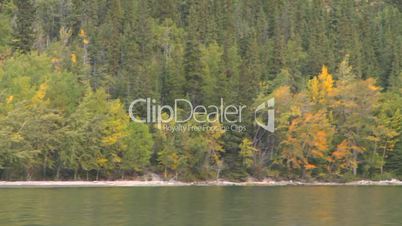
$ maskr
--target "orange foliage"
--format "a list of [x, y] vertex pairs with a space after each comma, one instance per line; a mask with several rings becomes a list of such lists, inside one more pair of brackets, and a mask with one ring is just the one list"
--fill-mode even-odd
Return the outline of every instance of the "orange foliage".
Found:
[[318, 168], [313, 164], [307, 164], [306, 166], [305, 164], [305, 169], [307, 169], [308, 170]]

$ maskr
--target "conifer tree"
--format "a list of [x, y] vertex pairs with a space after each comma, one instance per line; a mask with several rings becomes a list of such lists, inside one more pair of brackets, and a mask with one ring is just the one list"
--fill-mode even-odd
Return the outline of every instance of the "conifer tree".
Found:
[[33, 0], [14, 0], [14, 4], [16, 5], [16, 23], [14, 27], [12, 32], [13, 36], [12, 43], [14, 50], [20, 51], [24, 53], [30, 52], [34, 42], [35, 38], [34, 30], [35, 12], [35, 8]]

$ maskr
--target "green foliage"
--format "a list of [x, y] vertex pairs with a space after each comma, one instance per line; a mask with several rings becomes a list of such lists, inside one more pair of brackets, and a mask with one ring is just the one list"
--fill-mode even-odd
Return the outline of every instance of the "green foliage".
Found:
[[9, 1], [5, 1], [0, 3], [0, 52], [0, 56], [6, 53], [9, 48], [8, 44], [12, 41], [11, 40], [12, 28], [10, 23], [12, 14], [12, 9], [13, 5]]
[[[71, 179], [113, 179], [128, 176], [136, 176], [152, 171], [164, 174], [166, 179], [174, 178], [188, 180], [229, 178], [242, 180], [249, 175], [255, 177], [275, 176], [353, 179], [358, 177], [383, 178], [402, 175], [401, 111], [402, 57], [402, 16], [398, 1], [323, 1], [319, 0], [309, 1], [257, 1], [101, 0], [79, 1], [35, 0], [1, 0], [0, 6], [0, 178], [11, 179]], [[220, 123], [199, 123], [192, 121], [180, 125], [185, 127], [202, 126], [217, 128], [213, 131], [170, 131], [162, 128], [130, 122], [126, 107], [136, 98], [154, 98], [157, 103], [173, 105], [176, 98], [189, 98], [194, 105], [219, 105], [221, 97], [228, 104], [247, 105], [241, 125], [247, 128], [247, 132], [223, 131]], [[276, 132], [271, 134], [254, 124], [253, 109], [275, 96]], [[144, 114], [147, 109], [143, 108], [138, 111]], [[267, 114], [257, 116], [265, 119]]]
[[128, 134], [125, 139], [125, 143], [126, 147], [122, 154], [123, 155], [122, 160], [122, 169], [128, 170], [132, 170], [137, 172], [141, 172], [149, 166], [152, 153], [153, 141], [152, 135], [149, 131], [148, 125], [142, 124], [137, 124], [131, 123], [128, 128]]
[[30, 51], [34, 42], [35, 37], [34, 30], [34, 26], [33, 26], [35, 15], [35, 9], [34, 2], [30, 0], [13, 0], [16, 7], [16, 22], [15, 26], [13, 30], [13, 36], [12, 43], [14, 50], [21, 51], [22, 53], [26, 53]]

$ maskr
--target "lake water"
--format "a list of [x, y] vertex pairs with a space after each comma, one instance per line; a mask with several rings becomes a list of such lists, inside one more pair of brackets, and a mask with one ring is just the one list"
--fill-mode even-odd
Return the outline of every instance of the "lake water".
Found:
[[129, 225], [196, 226], [218, 226], [222, 225], [233, 226], [276, 226], [330, 226], [334, 225], [345, 226], [359, 226], [402, 225], [402, 187], [390, 186], [385, 187], [373, 186], [362, 187], [346, 186], [324, 186], [320, 187], [310, 186], [268, 187], [142, 187], [120, 188], [0, 188], [0, 224], [9, 226], [16, 225], [76, 225], [80, 226], [91, 225], [105, 225], [110, 226]]

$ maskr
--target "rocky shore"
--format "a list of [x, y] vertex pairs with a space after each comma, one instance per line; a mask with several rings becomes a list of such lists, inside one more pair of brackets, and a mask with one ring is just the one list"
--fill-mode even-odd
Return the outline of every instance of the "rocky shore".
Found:
[[402, 185], [402, 181], [394, 179], [390, 180], [377, 181], [363, 180], [343, 183], [329, 182], [311, 182], [291, 181], [293, 180], [285, 181], [264, 180], [262, 181], [234, 182], [221, 180], [217, 181], [187, 182], [173, 181], [133, 181], [129, 180], [109, 181], [0, 181], [0, 188], [11, 187], [148, 187], [157, 186], [161, 187], [176, 186], [373, 186]]

